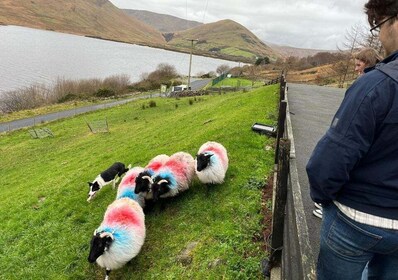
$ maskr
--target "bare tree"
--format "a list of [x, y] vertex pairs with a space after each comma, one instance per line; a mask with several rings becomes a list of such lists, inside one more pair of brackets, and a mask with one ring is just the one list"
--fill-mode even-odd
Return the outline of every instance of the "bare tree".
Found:
[[351, 27], [351, 29], [346, 31], [345, 40], [342, 48], [338, 46], [338, 49], [342, 52], [349, 54], [345, 60], [334, 65], [335, 71], [340, 74], [338, 87], [342, 88], [346, 80], [350, 67], [352, 64], [351, 58], [354, 51], [359, 49], [361, 46], [361, 42], [362, 40], [360, 36], [363, 32], [363, 26], [357, 24]]
[[227, 65], [225, 64], [221, 64], [223, 65], [218, 66], [216, 70], [216, 73], [220, 75], [227, 73], [230, 69], [231, 68]]

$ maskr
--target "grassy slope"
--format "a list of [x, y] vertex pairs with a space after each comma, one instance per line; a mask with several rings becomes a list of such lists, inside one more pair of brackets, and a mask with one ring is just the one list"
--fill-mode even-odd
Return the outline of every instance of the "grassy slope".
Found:
[[130, 16], [134, 17], [151, 26], [163, 33], [174, 32], [191, 28], [202, 25], [202, 23], [195, 21], [191, 21], [165, 14], [161, 14], [143, 10], [139, 10], [123, 9], [124, 12]]
[[157, 46], [162, 46], [165, 42], [163, 36], [156, 30], [148, 25], [129, 16], [117, 8], [110, 2], [106, 0], [76, 0], [64, 1], [42, 0], [27, 1], [25, 0], [2, 0], [0, 7], [0, 23], [25, 26], [42, 29], [46, 29], [82, 35], [95, 36], [115, 40]]
[[[262, 244], [256, 236], [261, 236], [261, 190], [252, 181], [263, 182], [273, 166], [273, 151], [264, 149], [265, 145], [273, 146], [273, 140], [252, 132], [250, 128], [254, 122], [273, 122], [276, 110], [277, 86], [261, 88], [251, 92], [201, 97], [193, 105], [189, 105], [188, 99], [155, 99], [158, 107], [142, 109], [145, 100], [45, 125], [55, 133], [56, 137], [39, 140], [30, 139], [27, 131], [23, 130], [0, 136], [0, 185], [2, 228], [0, 239], [0, 258], [2, 279], [103, 279], [104, 271], [98, 267], [87, 262], [89, 243], [93, 230], [99, 225], [107, 205], [114, 199], [116, 191], [106, 186], [89, 205], [86, 201], [87, 185], [97, 174], [115, 161], [144, 166], [153, 156], [162, 153], [170, 154], [182, 150], [194, 155], [201, 144], [209, 140], [220, 141], [229, 150], [230, 164], [225, 183], [215, 187], [206, 197], [204, 186], [196, 181], [188, 192], [167, 203], [166, 209], [159, 213], [157, 208], [146, 215], [147, 237], [140, 255], [123, 268], [112, 273], [114, 279], [151, 279], [261, 279], [259, 264], [265, 254], [261, 248]], [[84, 122], [106, 117], [110, 125], [111, 132], [107, 134], [90, 134]], [[193, 259], [190, 265], [184, 266], [176, 261], [176, 256], [191, 242], [199, 242], [192, 254]], [[218, 260], [219, 264], [210, 268], [209, 263]]]
[[225, 78], [213, 86], [211, 87], [220, 87], [224, 86], [239, 87], [244, 87], [253, 86], [257, 87], [262, 85], [264, 84], [263, 82], [259, 82], [257, 81], [253, 83], [251, 80], [240, 78]]
[[276, 57], [272, 49], [259, 40], [256, 36], [243, 26], [231, 20], [224, 20], [213, 23], [205, 24], [188, 30], [176, 33], [174, 38], [167, 44], [185, 48], [189, 48], [191, 43], [185, 39], [188, 38], [201, 40], [195, 45], [195, 49], [208, 51], [212, 48], [221, 48], [223, 52], [238, 56], [243, 56], [245, 57], [250, 53], [252, 57], [259, 56], [270, 56], [272, 59]]

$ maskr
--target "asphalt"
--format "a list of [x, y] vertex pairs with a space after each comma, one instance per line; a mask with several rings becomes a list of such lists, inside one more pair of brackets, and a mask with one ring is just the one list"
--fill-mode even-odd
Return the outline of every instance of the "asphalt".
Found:
[[310, 197], [308, 179], [305, 169], [307, 163], [315, 146], [321, 137], [324, 135], [330, 124], [334, 115], [343, 99], [345, 90], [326, 87], [297, 84], [288, 83], [288, 92], [287, 94], [295, 147], [298, 174], [302, 195], [303, 204], [310, 238], [310, 245], [313, 251], [315, 259], [317, 259], [319, 248], [319, 241], [321, 220], [311, 213], [315, 209], [314, 204]]
[[[0, 123], [0, 133], [19, 129], [27, 127], [31, 127], [41, 123], [48, 122], [69, 117], [72, 117], [81, 114], [89, 112], [121, 105], [135, 100], [156, 97], [162, 96], [158, 93], [159, 94], [154, 94], [137, 97], [100, 104], [86, 106], [57, 112], [41, 115], [31, 117], [8, 122], [4, 122]], [[191, 88], [194, 90], [198, 90], [202, 88], [208, 84], [212, 79], [205, 79], [203, 80], [196, 80], [191, 83]]]

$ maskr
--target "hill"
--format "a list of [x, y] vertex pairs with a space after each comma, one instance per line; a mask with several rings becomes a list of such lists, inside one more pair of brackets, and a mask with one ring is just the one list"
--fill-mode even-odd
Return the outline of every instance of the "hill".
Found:
[[163, 33], [170, 33], [185, 30], [196, 27], [202, 25], [202, 23], [195, 21], [191, 21], [169, 15], [156, 13], [148, 11], [143, 10], [139, 10], [123, 9], [124, 12], [133, 17], [151, 26], [157, 30]]
[[173, 33], [167, 39], [168, 45], [183, 49], [189, 49], [191, 45], [190, 39], [196, 39], [198, 40], [195, 45], [195, 50], [214, 54], [221, 57], [230, 58], [234, 57], [235, 60], [239, 58], [253, 61], [256, 57], [267, 56], [275, 60], [279, 55], [274, 52], [271, 48], [264, 43], [246, 28], [238, 23], [229, 19], [207, 24], [206, 24], [184, 31]]
[[30, 1], [22, 0], [2, 0], [0, 7], [0, 23], [6, 24], [23, 26], [89, 36], [132, 43], [143, 44], [153, 46], [159, 46], [164, 45], [165, 41], [161, 33], [150, 26], [129, 16], [115, 6], [107, 0], [72, 0], [66, 1], [34, 0]]
[[279, 45], [268, 42], [267, 43], [272, 49], [283, 57], [287, 57], [292, 56], [296, 57], [301, 58], [309, 56], [312, 56], [320, 52], [330, 52], [332, 53], [337, 51], [333, 50], [327, 50], [309, 49], [299, 48], [287, 46], [283, 46]]

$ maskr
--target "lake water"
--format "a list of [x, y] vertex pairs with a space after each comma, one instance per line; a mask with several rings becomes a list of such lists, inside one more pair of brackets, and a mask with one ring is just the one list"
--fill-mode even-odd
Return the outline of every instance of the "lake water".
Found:
[[[188, 76], [189, 66], [189, 54], [173, 52], [159, 49], [84, 37], [75, 35], [15, 26], [0, 26], [0, 93], [38, 83], [50, 85], [59, 78], [71, 79], [104, 78], [114, 75], [123, 74], [129, 75], [131, 82], [138, 81], [142, 73], [148, 73], [154, 71], [160, 63], [167, 63], [173, 65], [181, 75]], [[228, 61], [198, 56], [192, 56], [192, 64], [191, 75], [203, 72], [215, 71], [219, 65], [226, 64], [232, 67], [239, 66], [237, 62]]]

